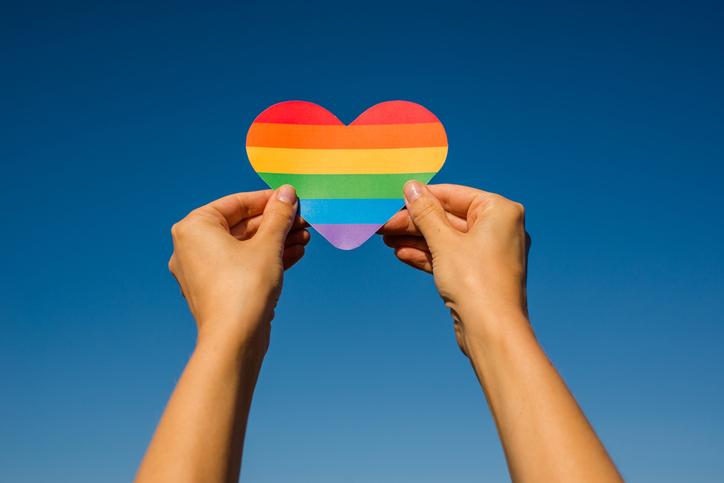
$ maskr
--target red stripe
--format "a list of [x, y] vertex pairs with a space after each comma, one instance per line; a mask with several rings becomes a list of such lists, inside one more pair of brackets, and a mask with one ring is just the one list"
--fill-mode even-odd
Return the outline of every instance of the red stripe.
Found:
[[394, 124], [417, 123], [429, 123], [440, 122], [434, 114], [421, 105], [412, 102], [404, 101], [387, 101], [371, 107], [359, 116], [352, 124], [362, 125], [377, 124]]
[[329, 111], [318, 105], [310, 102], [302, 101], [287, 101], [273, 105], [265, 110], [253, 122], [271, 123], [330, 125], [336, 125], [343, 124], [340, 120]]
[[[286, 101], [271, 106], [261, 113], [254, 121], [260, 123], [323, 125], [344, 125], [334, 114], [314, 103], [303, 101]], [[391, 124], [440, 123], [439, 119], [431, 112], [421, 105], [406, 101], [389, 101], [372, 106], [360, 115], [352, 124], [360, 125]]]

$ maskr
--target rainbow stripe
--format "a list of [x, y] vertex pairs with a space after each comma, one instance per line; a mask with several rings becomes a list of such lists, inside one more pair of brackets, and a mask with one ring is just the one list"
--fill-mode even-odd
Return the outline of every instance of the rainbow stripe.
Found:
[[447, 136], [441, 123], [430, 111], [417, 104], [404, 101], [391, 101], [372, 106], [347, 127], [330, 112], [316, 104], [300, 101], [290, 101], [273, 105], [258, 116], [248, 131], [246, 144], [248, 157], [254, 169], [271, 188], [289, 183], [296, 187], [300, 199], [301, 215], [337, 248], [355, 249], [376, 232], [403, 204], [402, 187], [407, 180], [414, 179], [427, 183], [443, 165], [447, 154]]

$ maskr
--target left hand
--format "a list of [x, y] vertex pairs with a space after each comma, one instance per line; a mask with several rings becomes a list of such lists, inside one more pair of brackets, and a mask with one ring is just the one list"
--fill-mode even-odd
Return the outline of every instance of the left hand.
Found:
[[[415, 180], [405, 184], [406, 208], [395, 214], [380, 230], [386, 244], [395, 249], [396, 256], [402, 261], [416, 268], [433, 274], [436, 288], [453, 315], [456, 338], [462, 351], [469, 357], [471, 341], [490, 340], [494, 334], [510, 330], [510, 326], [499, 326], [498, 320], [513, 318], [527, 325], [526, 279], [529, 238], [525, 230], [524, 210], [522, 205], [496, 194], [461, 185], [435, 185], [425, 186]], [[464, 317], [466, 313], [475, 313], [476, 317]]]
[[274, 191], [268, 190], [230, 195], [194, 210], [172, 228], [174, 252], [169, 262], [169, 268], [177, 280], [198, 326], [198, 343], [208, 340], [239, 347], [250, 343], [264, 355], [268, 346], [270, 323], [282, 287], [283, 271], [301, 259], [310, 237], [305, 224], [297, 215], [298, 200], [293, 187], [286, 185]]

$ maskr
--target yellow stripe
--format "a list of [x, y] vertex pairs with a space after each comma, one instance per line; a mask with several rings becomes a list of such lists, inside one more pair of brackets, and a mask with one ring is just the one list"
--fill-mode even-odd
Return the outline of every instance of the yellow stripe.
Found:
[[373, 174], [437, 172], [444, 163], [447, 153], [448, 147], [397, 148], [383, 149], [305, 149], [258, 147], [247, 146], [247, 155], [256, 172], [303, 174]]

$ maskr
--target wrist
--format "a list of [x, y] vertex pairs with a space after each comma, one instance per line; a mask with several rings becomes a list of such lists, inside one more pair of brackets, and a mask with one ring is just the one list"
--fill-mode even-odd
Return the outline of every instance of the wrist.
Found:
[[458, 308], [455, 312], [463, 331], [466, 343], [471, 352], [486, 351], [520, 340], [535, 337], [526, 312], [524, 308], [518, 305], [502, 305], [495, 306], [483, 303], [472, 303]]
[[262, 361], [268, 348], [270, 332], [270, 325], [268, 320], [260, 323], [249, 326], [240, 322], [233, 324], [207, 324], [199, 328], [196, 344], [195, 352], [212, 355], [241, 363], [248, 362]]
[[198, 330], [197, 345], [206, 344], [229, 351], [247, 351], [249, 347], [256, 347], [263, 346], [265, 352], [268, 344], [271, 327], [271, 322], [274, 316], [274, 309], [272, 304], [245, 303], [242, 307], [235, 306], [221, 305], [196, 316]]

